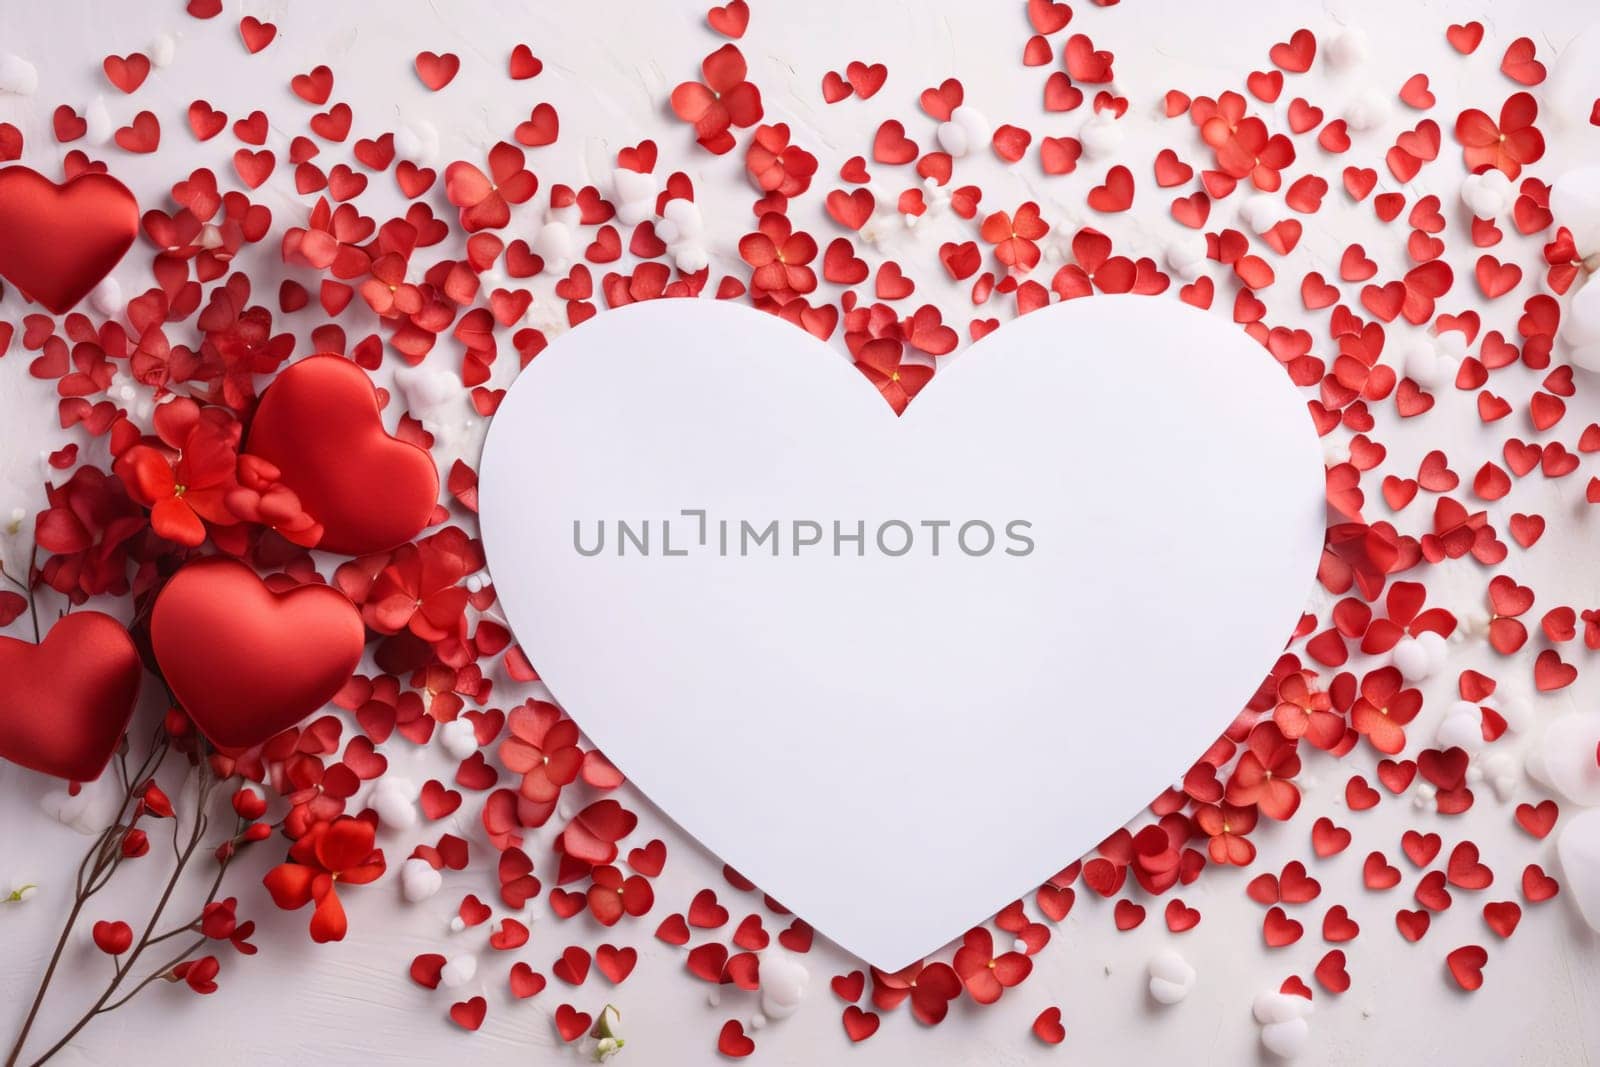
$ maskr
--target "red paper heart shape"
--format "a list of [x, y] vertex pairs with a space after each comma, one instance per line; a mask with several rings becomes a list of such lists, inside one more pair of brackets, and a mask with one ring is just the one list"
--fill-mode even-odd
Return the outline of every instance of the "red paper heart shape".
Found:
[[0, 636], [0, 720], [0, 757], [40, 772], [73, 781], [89, 781], [98, 778], [115, 751], [133, 713], [142, 673], [137, 650], [121, 623], [94, 610], [65, 615], [38, 645]]
[[344, 686], [361, 660], [365, 631], [358, 612], [343, 594], [328, 586], [310, 585], [274, 594], [249, 567], [226, 557], [212, 557], [188, 564], [172, 577], [157, 597], [150, 624], [153, 652], [173, 693], [204, 735], [222, 749], [239, 750], [262, 743], [321, 708]]
[[342, 356], [322, 354], [301, 361], [284, 370], [263, 395], [250, 430], [246, 451], [277, 465], [283, 482], [298, 495], [306, 511], [325, 526], [319, 549], [350, 555], [361, 555], [388, 550], [411, 539], [429, 523], [439, 495], [439, 476], [428, 451], [388, 435], [383, 426], [376, 391], [364, 370]]
[[66, 313], [114, 269], [135, 240], [139, 223], [138, 204], [130, 191], [117, 180], [103, 173], [85, 172], [59, 185], [24, 165], [0, 168], [0, 274], [14, 283], [24, 294], [57, 314]]

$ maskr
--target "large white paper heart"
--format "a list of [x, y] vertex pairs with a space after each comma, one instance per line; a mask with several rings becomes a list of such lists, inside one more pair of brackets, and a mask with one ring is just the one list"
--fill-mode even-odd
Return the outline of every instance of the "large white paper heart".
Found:
[[521, 374], [494, 417], [480, 470], [481, 525], [492, 577], [514, 632], [556, 698], [625, 773], [685, 830], [843, 947], [884, 969], [897, 969], [954, 938], [1084, 853], [1180, 777], [1229, 723], [1273, 665], [1307, 597], [1324, 535], [1323, 465], [1306, 408], [1270, 355], [1228, 322], [1169, 301], [1120, 295], [1076, 300], [1028, 314], [953, 357], [899, 419], [849, 360], [788, 323], [751, 309], [705, 300], [658, 300], [604, 313], [556, 341]]

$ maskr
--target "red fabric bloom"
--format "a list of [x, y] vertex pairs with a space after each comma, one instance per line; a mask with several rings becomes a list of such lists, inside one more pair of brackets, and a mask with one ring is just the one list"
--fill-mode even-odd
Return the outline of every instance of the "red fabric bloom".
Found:
[[337, 883], [367, 884], [381, 876], [386, 868], [383, 852], [375, 847], [375, 832], [372, 822], [349, 816], [340, 816], [331, 821], [314, 824], [289, 850], [290, 861], [274, 867], [263, 880], [276, 905], [285, 910], [296, 910], [314, 901], [315, 908], [310, 924], [312, 940], [319, 943], [342, 940], [347, 932], [347, 920], [336, 890]]
[[1277, 702], [1272, 718], [1286, 739], [1294, 740], [1304, 737], [1321, 750], [1330, 750], [1337, 746], [1344, 736], [1345, 724], [1343, 716], [1331, 710], [1332, 702], [1327, 692], [1311, 688], [1311, 681], [1316, 677], [1310, 671], [1296, 671], [1288, 674], [1279, 682]]
[[729, 42], [704, 58], [701, 68], [705, 83], [683, 82], [673, 90], [670, 99], [672, 108], [679, 118], [695, 127], [698, 144], [716, 154], [723, 154], [735, 147], [735, 140], [728, 130], [730, 125], [745, 129], [759, 121], [763, 113], [759, 89], [746, 80], [747, 66], [745, 59], [737, 47]]
[[130, 542], [149, 525], [145, 513], [130, 499], [121, 481], [92, 466], [81, 466], [61, 486], [45, 486], [49, 507], [37, 516], [34, 533], [38, 547], [52, 554], [40, 568], [44, 582], [79, 605], [93, 595], [124, 595], [129, 589], [127, 576]]
[[1127, 293], [1133, 291], [1138, 279], [1138, 264], [1125, 256], [1112, 256], [1112, 240], [1101, 231], [1085, 226], [1075, 234], [1071, 243], [1075, 262], [1063, 265], [1052, 278], [1051, 287], [1062, 299], [1090, 296], [1096, 288], [1105, 293]]
[[893, 973], [886, 973], [875, 967], [871, 969], [873, 980], [872, 1000], [880, 1010], [892, 1010], [905, 1000], [910, 998], [913, 1015], [925, 1025], [934, 1025], [942, 1021], [947, 1013], [949, 1002], [959, 996], [963, 987], [960, 977], [950, 965], [940, 962], [928, 964], [919, 961]]
[[1031, 971], [1033, 961], [1026, 955], [1015, 950], [995, 957], [992, 934], [982, 927], [969, 930], [954, 957], [953, 966], [968, 992], [980, 1004], [991, 1004], [998, 1000], [1006, 988], [1013, 987], [1025, 979]]
[[379, 231], [370, 267], [370, 277], [360, 285], [360, 293], [374, 311], [385, 318], [415, 315], [422, 311], [424, 300], [419, 287], [406, 281], [410, 258], [417, 244], [418, 234], [416, 227], [402, 219], [393, 219], [383, 225]]
[[1390, 666], [1369, 673], [1361, 680], [1360, 695], [1351, 712], [1352, 725], [1356, 731], [1366, 737], [1376, 750], [1388, 755], [1398, 754], [1404, 748], [1406, 740], [1403, 728], [1415, 718], [1423, 705], [1420, 690], [1403, 688], [1403, 676], [1397, 668]]
[[151, 510], [151, 525], [157, 534], [186, 547], [197, 547], [206, 540], [208, 523], [221, 526], [231, 525], [239, 521], [226, 504], [228, 493], [236, 487], [235, 474], [240, 426], [227, 411], [217, 408], [203, 408], [186, 398], [178, 398], [157, 408], [154, 420], [160, 446], [137, 444], [126, 449], [115, 460], [113, 468], [134, 499]]
[[753, 267], [751, 288], [771, 297], [781, 304], [815, 290], [817, 282], [814, 270], [808, 265], [818, 252], [816, 241], [806, 232], [793, 233], [790, 220], [782, 214], [767, 212], [760, 218], [757, 231], [746, 235], [739, 242], [740, 256]]
[[1273, 722], [1265, 722], [1253, 728], [1226, 788], [1226, 801], [1236, 806], [1255, 805], [1261, 813], [1273, 819], [1286, 820], [1293, 815], [1300, 802], [1300, 792], [1291, 780], [1301, 769], [1295, 743], [1287, 739]]
[[1209, 838], [1208, 853], [1213, 862], [1229, 865], [1246, 866], [1255, 858], [1255, 848], [1246, 836], [1257, 824], [1257, 809], [1253, 807], [1240, 807], [1225, 803], [1218, 805], [1201, 805], [1194, 811], [1194, 822]]
[[1042, 220], [1037, 203], [1029, 201], [1021, 205], [1014, 216], [1004, 211], [998, 211], [986, 217], [980, 227], [980, 236], [994, 246], [996, 259], [1014, 273], [1025, 273], [1038, 264], [1040, 257], [1040, 250], [1035, 242], [1047, 234], [1050, 226]]
[[499, 758], [508, 770], [523, 775], [520, 793], [533, 802], [551, 802], [558, 797], [562, 788], [576, 779], [583, 763], [583, 753], [577, 746], [579, 735], [578, 726], [553, 704], [541, 701], [531, 701], [510, 711], [508, 722], [511, 735], [499, 746]]
[[1176, 885], [1182, 873], [1183, 846], [1191, 832], [1188, 820], [1180, 814], [1171, 813], [1158, 824], [1145, 827], [1133, 836], [1131, 866], [1136, 879], [1147, 892], [1157, 896]]
[[[845, 342], [858, 367], [880, 391], [896, 413], [903, 413], [912, 398], [932, 379], [934, 368], [914, 355], [907, 358], [906, 349], [908, 324], [914, 326], [924, 311], [938, 312], [930, 306], [907, 320], [899, 319], [895, 310], [886, 304], [876, 303], [869, 306], [856, 306], [845, 315]], [[954, 347], [954, 333], [947, 327], [938, 326], [936, 330], [949, 346], [933, 345], [929, 347], [946, 351]], [[936, 350], [929, 355], [943, 354]]]
[[1200, 121], [1199, 116], [1206, 113], [1196, 100], [1195, 118], [1200, 122], [1202, 139], [1214, 149], [1219, 170], [1236, 179], [1249, 178], [1258, 189], [1269, 192], [1277, 190], [1281, 183], [1281, 171], [1293, 163], [1295, 156], [1293, 144], [1285, 134], [1270, 134], [1262, 119], [1244, 116], [1246, 101], [1239, 93], [1228, 92], [1221, 95], [1207, 117]]
[[198, 317], [197, 324], [205, 335], [199, 351], [200, 364], [193, 377], [209, 384], [208, 402], [222, 405], [241, 414], [254, 406], [258, 376], [273, 374], [293, 352], [295, 341], [293, 333], [272, 334], [272, 313], [263, 306], [250, 304], [251, 288], [249, 278], [241, 273], [233, 273], [224, 284], [211, 290], [209, 301]]
[[1490, 168], [1500, 169], [1508, 178], [1517, 179], [1523, 165], [1532, 163], [1543, 157], [1545, 147], [1542, 135], [1534, 125], [1538, 112], [1537, 100], [1528, 92], [1518, 92], [1506, 100], [1502, 108], [1498, 125], [1487, 113], [1476, 109], [1465, 110], [1459, 115], [1455, 129], [1456, 140], [1462, 145], [1465, 165], [1474, 173]]
[[174, 966], [170, 973], [170, 981], [184, 981], [194, 993], [204, 995], [214, 993], [218, 987], [215, 979], [220, 970], [220, 964], [216, 957], [208, 955], [195, 960], [186, 960]]
[[812, 154], [790, 143], [790, 131], [785, 123], [758, 126], [746, 152], [746, 169], [753, 183], [764, 193], [775, 193], [786, 198], [793, 198], [805, 192], [818, 168], [818, 162]]
[[636, 917], [646, 914], [654, 904], [653, 890], [648, 880], [638, 875], [625, 877], [617, 867], [608, 864], [596, 867], [592, 872], [592, 884], [588, 891], [587, 900], [590, 911], [599, 922], [606, 926], [614, 925], [625, 914]]
[[375, 228], [373, 220], [364, 216], [351, 204], [332, 205], [326, 198], [319, 197], [310, 214], [307, 226], [286, 229], [281, 246], [281, 254], [285, 263], [302, 265], [330, 273], [336, 278], [348, 280], [359, 277], [369, 269], [371, 259], [363, 244], [371, 238]]
[[438, 642], [465, 633], [468, 590], [460, 582], [481, 566], [465, 533], [452, 526], [417, 543], [401, 546], [374, 580], [363, 607], [363, 616], [369, 626], [381, 633], [392, 634], [407, 629], [423, 641]]
[[855, 364], [879, 390], [897, 414], [902, 414], [914, 396], [932, 379], [933, 368], [922, 363], [902, 361], [902, 349], [899, 343], [874, 342], [865, 347]]
[[249, 942], [248, 938], [254, 933], [255, 925], [254, 921], [238, 922], [236, 915], [237, 898], [230, 897], [220, 901], [214, 901], [205, 905], [200, 922], [201, 932], [210, 939], [230, 942], [236, 950], [242, 954], [251, 955], [256, 953], [257, 947]]
[[446, 169], [446, 194], [451, 203], [459, 208], [461, 225], [469, 233], [483, 229], [504, 227], [510, 220], [510, 205], [525, 203], [538, 189], [538, 179], [524, 167], [525, 153], [515, 145], [502, 141], [491, 149], [488, 159], [490, 170], [488, 175], [472, 164], [462, 161], [451, 163]]

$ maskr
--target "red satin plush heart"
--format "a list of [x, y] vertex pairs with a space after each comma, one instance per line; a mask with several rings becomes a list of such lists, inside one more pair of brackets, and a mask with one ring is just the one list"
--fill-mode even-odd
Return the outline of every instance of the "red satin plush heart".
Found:
[[376, 392], [364, 370], [342, 356], [323, 354], [304, 359], [283, 371], [263, 395], [248, 436], [246, 451], [277, 465], [283, 482], [298, 495], [306, 512], [325, 526], [319, 549], [350, 555], [360, 555], [388, 550], [411, 539], [427, 525], [438, 500], [438, 474], [428, 451], [390, 436], [383, 427]]
[[170, 579], [157, 597], [150, 624], [153, 653], [174, 695], [204, 735], [220, 748], [238, 750], [262, 743], [321, 708], [344, 686], [361, 660], [365, 629], [355, 608], [343, 594], [329, 586], [309, 585], [274, 594], [250, 568], [230, 558], [212, 557], [189, 563]]
[[58, 315], [69, 311], [116, 266], [136, 238], [139, 221], [138, 205], [132, 193], [117, 180], [103, 173], [85, 172], [60, 185], [24, 166], [0, 168], [0, 273], [26, 295]]
[[135, 707], [142, 670], [137, 650], [121, 623], [97, 611], [80, 611], [61, 618], [38, 645], [0, 636], [0, 757], [29, 768], [75, 782], [97, 779], [116, 749]]

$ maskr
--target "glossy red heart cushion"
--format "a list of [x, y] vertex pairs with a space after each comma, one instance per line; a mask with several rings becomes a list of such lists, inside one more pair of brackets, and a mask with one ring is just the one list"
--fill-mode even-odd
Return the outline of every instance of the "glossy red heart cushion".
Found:
[[383, 427], [376, 391], [363, 369], [342, 356], [325, 354], [310, 357], [286, 368], [264, 393], [249, 432], [245, 450], [278, 466], [283, 483], [297, 493], [305, 510], [325, 527], [320, 549], [352, 556], [388, 550], [413, 538], [429, 523], [438, 499], [440, 480], [429, 452], [388, 434]]
[[348, 681], [361, 658], [365, 629], [353, 604], [338, 590], [322, 585], [304, 585], [276, 594], [248, 567], [227, 557], [211, 557], [187, 564], [170, 579], [157, 597], [150, 624], [153, 653], [175, 697], [202, 733], [221, 749], [238, 750], [260, 744], [322, 708]]
[[121, 623], [97, 611], [78, 611], [61, 618], [38, 645], [0, 636], [0, 757], [38, 771], [75, 782], [97, 779], [116, 750], [134, 710], [142, 673], [138, 651]]
[[139, 223], [139, 209], [133, 194], [117, 180], [103, 173], [85, 172], [60, 185], [25, 166], [0, 168], [0, 274], [15, 284], [20, 291], [58, 315], [67, 312], [111, 272], [135, 240]]

